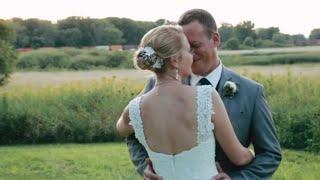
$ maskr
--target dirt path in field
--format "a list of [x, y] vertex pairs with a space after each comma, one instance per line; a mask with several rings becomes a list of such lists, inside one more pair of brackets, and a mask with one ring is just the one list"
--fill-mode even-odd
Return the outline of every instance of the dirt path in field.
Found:
[[30, 85], [34, 86], [51, 85], [57, 85], [65, 83], [77, 81], [82, 82], [88, 82], [94, 80], [98, 80], [105, 77], [114, 77], [122, 79], [122, 78], [137, 79], [147, 79], [148, 76], [152, 75], [152, 73], [147, 71], [133, 70], [110, 70], [106, 71], [85, 71], [63, 72], [19, 72], [12, 74], [11, 81], [8, 85], [8, 87]]
[[[54, 85], [59, 85], [65, 83], [77, 81], [84, 82], [88, 82], [92, 80], [98, 80], [104, 77], [108, 77], [125, 78], [139, 80], [144, 80], [153, 74], [149, 71], [133, 70], [109, 70], [107, 71], [87, 71], [65, 72], [17, 72], [12, 75], [11, 80], [7, 87], [20, 86], [31, 85], [31, 86]], [[230, 68], [242, 74], [245, 71], [250, 74], [253, 73], [260, 73], [263, 75], [278, 74], [283, 75], [287, 74], [287, 71], [290, 70], [292, 75], [295, 76], [319, 77], [320, 75], [320, 64], [301, 64], [299, 65], [291, 65], [263, 66], [242, 66], [232, 67]]]

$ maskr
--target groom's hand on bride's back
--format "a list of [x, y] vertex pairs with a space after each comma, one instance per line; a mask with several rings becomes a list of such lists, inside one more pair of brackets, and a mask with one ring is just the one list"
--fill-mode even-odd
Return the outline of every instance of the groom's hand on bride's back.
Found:
[[146, 158], [145, 163], [146, 161], [146, 166], [147, 164], [145, 171], [144, 169], [144, 174], [143, 179], [146, 180], [163, 180], [163, 178], [159, 175], [156, 174], [153, 168], [153, 166], [151, 160], [148, 158]]

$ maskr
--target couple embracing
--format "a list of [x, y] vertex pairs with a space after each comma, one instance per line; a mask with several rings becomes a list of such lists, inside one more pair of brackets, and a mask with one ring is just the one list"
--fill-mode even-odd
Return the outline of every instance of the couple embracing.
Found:
[[[180, 18], [177, 25], [165, 25], [154, 28], [144, 35], [140, 44], [140, 48], [135, 55], [134, 61], [139, 68], [153, 71], [156, 75], [149, 79], [142, 93], [128, 104], [117, 123], [117, 131], [126, 138], [131, 158], [139, 173], [145, 179], [188, 179], [192, 180], [201, 179], [269, 179], [280, 164], [281, 158], [280, 147], [271, 114], [264, 96], [263, 86], [226, 68], [218, 55], [217, 49], [220, 44], [220, 38], [215, 20], [210, 13], [201, 9], [193, 9], [184, 13]], [[249, 144], [253, 145], [254, 153], [248, 149]]]

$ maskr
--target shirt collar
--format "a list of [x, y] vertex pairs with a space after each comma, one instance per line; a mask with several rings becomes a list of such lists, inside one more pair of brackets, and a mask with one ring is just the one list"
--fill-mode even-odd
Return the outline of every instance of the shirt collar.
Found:
[[[212, 85], [215, 89], [221, 77], [222, 69], [222, 64], [220, 60], [218, 67], [216, 68], [212, 71], [206, 76], [205, 77]], [[192, 73], [191, 75], [191, 79], [190, 82], [191, 86], [197, 86], [198, 83], [200, 79], [202, 79], [204, 76], [197, 75]]]

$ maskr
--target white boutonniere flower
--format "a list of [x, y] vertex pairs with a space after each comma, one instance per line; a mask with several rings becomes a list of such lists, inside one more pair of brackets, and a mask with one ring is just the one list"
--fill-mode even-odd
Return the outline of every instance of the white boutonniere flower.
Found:
[[238, 91], [238, 87], [236, 83], [230, 80], [229, 80], [227, 81], [226, 81], [223, 87], [223, 96], [228, 97], [231, 99], [236, 93]]

